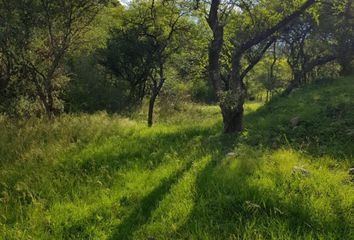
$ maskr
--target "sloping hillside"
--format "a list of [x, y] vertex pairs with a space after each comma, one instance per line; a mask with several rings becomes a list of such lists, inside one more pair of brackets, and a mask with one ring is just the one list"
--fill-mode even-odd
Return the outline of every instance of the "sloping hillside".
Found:
[[351, 239], [354, 234], [354, 185], [348, 171], [354, 161], [354, 78], [321, 81], [295, 92], [284, 99], [276, 99], [261, 108], [257, 103], [247, 104], [246, 129], [240, 136], [221, 134], [221, 121], [218, 108], [214, 106], [189, 106], [183, 111], [149, 129], [142, 122], [104, 114], [86, 115], [66, 115], [50, 123], [43, 120], [33, 120], [14, 124], [4, 117], [0, 119], [0, 239], [332, 239]]
[[354, 78], [344, 78], [346, 79], [325, 80], [319, 81], [302, 89], [298, 89], [288, 97], [279, 97], [257, 111], [249, 115], [249, 135], [248, 139], [250, 144], [261, 144], [276, 148], [282, 146], [289, 146], [304, 151], [309, 154], [316, 156], [330, 155], [335, 158], [346, 159], [353, 159], [354, 153]]

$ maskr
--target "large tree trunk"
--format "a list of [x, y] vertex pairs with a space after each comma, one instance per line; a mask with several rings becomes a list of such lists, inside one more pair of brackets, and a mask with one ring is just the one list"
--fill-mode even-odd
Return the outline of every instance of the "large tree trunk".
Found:
[[59, 111], [55, 108], [54, 101], [53, 92], [50, 90], [48, 93], [48, 103], [47, 114], [49, 118], [53, 118], [58, 112]]
[[235, 54], [232, 60], [232, 69], [229, 80], [230, 86], [230, 90], [225, 93], [227, 94], [221, 98], [220, 105], [221, 109], [223, 118], [223, 125], [225, 133], [234, 133], [241, 132], [243, 129], [242, 123], [243, 123], [244, 105], [246, 93], [246, 88], [243, 82], [243, 78], [241, 76], [241, 55], [237, 55]]
[[[243, 105], [243, 101], [240, 102], [237, 95], [237, 88], [235, 84], [232, 84], [232, 82], [236, 83], [235, 79], [231, 75], [230, 79], [227, 79], [224, 88], [221, 83], [220, 62], [220, 56], [224, 40], [224, 26], [220, 24], [218, 17], [218, 9], [220, 4], [220, 0], [212, 0], [211, 6], [208, 18], [208, 23], [213, 33], [213, 38], [210, 44], [209, 49], [209, 64], [208, 68], [209, 78], [212, 84], [218, 101], [219, 101], [223, 119], [223, 127], [225, 133], [229, 133], [240, 132], [242, 129]], [[227, 87], [226, 92], [222, 91]], [[237, 72], [238, 77], [240, 72]]]
[[58, 112], [56, 108], [55, 109], [54, 97], [53, 84], [54, 80], [53, 77], [49, 77], [45, 80], [44, 89], [45, 87], [46, 97], [46, 102], [44, 105], [46, 109], [46, 113], [48, 118], [54, 118], [55, 116]]
[[214, 38], [211, 43], [209, 49], [209, 78], [217, 95], [218, 95], [221, 88], [220, 84], [221, 82], [220, 67], [219, 62], [221, 49], [223, 44], [223, 31], [222, 27], [217, 27], [217, 29], [215, 33], [214, 34]]
[[217, 100], [220, 100], [218, 95], [221, 90], [221, 84], [220, 61], [220, 56], [224, 40], [224, 27], [219, 23], [218, 14], [218, 9], [220, 4], [220, 0], [212, 0], [210, 12], [208, 18], [208, 22], [209, 26], [213, 33], [213, 38], [209, 46], [208, 57], [209, 64], [208, 67], [209, 78], [211, 83], [212, 83]]
[[43, 114], [50, 118], [50, 119], [54, 117], [54, 100], [52, 94], [52, 92], [48, 90], [48, 83], [47, 85], [48, 80], [46, 80], [46, 84], [42, 84], [38, 79], [37, 75], [36, 75], [35, 71], [32, 71], [32, 79], [34, 84], [35, 84], [37, 95], [38, 95], [43, 107], [44, 112]]
[[220, 106], [223, 118], [223, 125], [224, 133], [232, 133], [241, 132], [243, 129], [243, 123], [242, 125], [243, 119], [243, 112], [244, 114], [243, 102], [234, 107], [231, 108], [226, 105], [220, 104]]
[[152, 94], [149, 101], [148, 118], [148, 127], [152, 127], [153, 123], [153, 116], [155, 103], [157, 96], [157, 94]]

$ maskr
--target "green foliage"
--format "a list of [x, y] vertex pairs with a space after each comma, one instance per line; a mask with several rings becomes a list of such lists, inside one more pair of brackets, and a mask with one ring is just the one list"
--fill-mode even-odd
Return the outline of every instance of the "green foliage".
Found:
[[[68, 81], [68, 73], [65, 69], [64, 63], [69, 51], [75, 47], [81, 44], [81, 38], [84, 33], [92, 22], [97, 14], [104, 5], [105, 0], [95, 0], [77, 1], [67, 0], [59, 2], [50, 0], [42, 1], [36, 1], [15, 0], [8, 3], [3, 1], [0, 4], [0, 12], [2, 16], [0, 30], [0, 61], [2, 89], [1, 93], [1, 97], [7, 100], [11, 103], [28, 99], [27, 103], [36, 105], [40, 100], [42, 112], [50, 116], [62, 112], [63, 108], [62, 95]], [[11, 113], [11, 105], [6, 108]]]
[[207, 60], [208, 40], [210, 37], [210, 33], [208, 32], [204, 21], [195, 21], [198, 18], [192, 17], [189, 27], [189, 31], [184, 34], [186, 35], [183, 39], [182, 45], [177, 54], [174, 54], [169, 62], [169, 66], [172, 70], [172, 73], [170, 79], [188, 88], [188, 93], [193, 101], [198, 102], [209, 103], [215, 101], [215, 97], [210, 86], [207, 75], [207, 71], [208, 59]]
[[246, 78], [245, 81], [246, 82], [249, 96], [254, 96], [261, 101], [265, 91], [269, 91], [274, 93], [282, 91], [287, 85], [289, 81], [292, 77], [291, 70], [288, 65], [287, 61], [284, 57], [280, 56], [276, 63], [274, 67], [274, 75], [272, 80], [270, 73], [271, 69], [270, 68], [273, 61], [272, 56], [266, 55], [255, 67]]
[[[347, 172], [354, 160], [352, 136], [353, 130], [353, 78], [322, 81], [294, 93], [286, 99], [280, 97], [263, 107], [256, 103], [246, 104], [247, 118], [246, 131], [241, 135], [220, 135], [220, 113], [216, 106], [189, 105], [186, 109], [159, 123], [153, 128], [147, 128], [142, 120], [130, 120], [102, 113], [93, 115], [64, 115], [52, 121], [33, 119], [26, 121], [13, 122], [5, 117], [0, 117], [0, 232], [3, 239], [145, 239], [150, 236], [159, 239], [350, 239], [353, 235], [354, 214], [353, 210], [354, 198], [353, 184]], [[289, 122], [294, 116], [300, 119], [296, 126]]]
[[81, 55], [80, 57], [76, 57], [70, 61], [70, 68], [73, 74], [72, 79], [65, 94], [64, 99], [66, 104], [64, 109], [68, 112], [87, 112], [92, 113], [98, 111], [105, 111], [112, 113], [120, 112], [121, 113], [126, 112], [131, 104], [128, 97], [129, 93], [129, 87], [126, 82], [116, 78], [111, 74], [110, 74], [99, 64], [96, 56], [93, 54], [88, 56]]
[[70, 54], [77, 57], [83, 55], [89, 55], [90, 53], [94, 53], [99, 49], [103, 49], [107, 47], [107, 41], [110, 35], [111, 29], [120, 27], [122, 24], [122, 16], [124, 12], [124, 8], [122, 6], [111, 3], [104, 7], [97, 15], [93, 22], [89, 26], [87, 31], [84, 32], [81, 38], [84, 40], [80, 46], [78, 46], [70, 52]]
[[151, 60], [152, 50], [152, 41], [148, 38], [140, 37], [141, 33], [139, 29], [131, 28], [126, 30], [120, 29], [113, 29], [107, 45], [107, 49], [104, 49], [102, 62], [104, 66], [116, 76], [116, 78], [120, 79], [128, 83], [132, 102], [139, 101], [145, 96], [146, 83], [150, 74], [151, 70], [154, 66], [155, 62]]
[[[79, 1], [66, 0], [61, 3], [51, 0], [39, 1], [15, 0], [0, 2], [0, 111], [23, 117], [38, 116], [47, 111], [58, 113], [64, 111], [87, 111], [106, 110], [110, 112], [120, 112], [140, 103], [152, 90], [154, 85], [152, 79], [158, 79], [158, 65], [165, 61], [166, 80], [170, 86], [186, 85], [180, 88], [169, 88], [167, 92], [175, 96], [185, 94], [185, 98], [197, 102], [215, 102], [215, 96], [208, 81], [207, 69], [209, 40], [212, 36], [205, 19], [209, 4], [199, 3], [200, 11], [194, 11], [195, 2], [177, 1], [132, 1], [129, 5], [124, 7], [116, 1]], [[260, 33], [297, 9], [305, 1], [297, 0], [285, 2], [274, 0], [242, 1], [236, 7], [227, 2], [223, 2], [221, 8], [225, 14], [220, 14], [220, 20], [225, 26], [225, 39], [220, 60], [222, 83], [227, 90], [231, 67], [231, 57], [242, 43]], [[339, 64], [343, 66], [352, 60], [350, 35], [353, 31], [351, 18], [352, 8], [346, 0], [337, 0], [327, 4], [316, 4], [306, 14], [315, 28], [305, 46], [307, 59], [315, 59], [319, 56], [335, 53], [341, 56]], [[264, 88], [280, 90], [289, 74], [284, 57], [275, 68], [277, 84], [267, 78], [270, 53], [266, 52], [265, 57], [246, 78], [249, 95], [262, 95]], [[268, 39], [243, 52], [238, 69], [243, 70], [253, 61]], [[331, 64], [308, 73], [310, 79], [338, 74], [339, 65]], [[176, 19], [176, 33], [169, 37], [170, 29]], [[298, 27], [294, 22], [285, 33], [290, 32]], [[300, 28], [310, 23], [303, 19], [299, 22]], [[278, 39], [285, 53], [288, 50], [283, 41]], [[279, 38], [284, 29], [280, 29], [275, 35]], [[293, 37], [285, 34], [288, 40]]]

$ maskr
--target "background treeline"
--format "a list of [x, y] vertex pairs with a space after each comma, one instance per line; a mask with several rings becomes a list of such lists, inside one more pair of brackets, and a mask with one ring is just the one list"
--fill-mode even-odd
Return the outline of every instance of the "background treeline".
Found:
[[268, 100], [277, 93], [288, 94], [295, 88], [319, 78], [352, 74], [354, 43], [353, 5], [351, 0], [315, 1], [292, 0], [288, 1], [271, 0], [265, 1], [222, 1], [136, 0], [124, 5], [115, 0], [30, 0], [0, 1], [0, 111], [10, 116], [22, 117], [41, 116], [52, 117], [64, 112], [92, 112], [104, 110], [111, 113], [131, 113], [146, 101], [148, 106], [148, 123], [152, 126], [154, 108], [156, 101], [164, 110], [177, 109], [184, 102], [192, 101], [206, 103], [219, 102], [224, 116], [224, 126], [228, 125], [227, 118], [235, 118], [243, 113], [242, 107], [245, 100]]

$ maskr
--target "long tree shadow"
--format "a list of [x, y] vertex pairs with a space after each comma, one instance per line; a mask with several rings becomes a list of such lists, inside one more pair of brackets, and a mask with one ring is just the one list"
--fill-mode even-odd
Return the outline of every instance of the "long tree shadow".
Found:
[[127, 137], [125, 140], [107, 151], [106, 150], [103, 143], [103, 151], [99, 151], [80, 160], [80, 164], [76, 166], [80, 168], [81, 171], [92, 174], [103, 165], [109, 165], [110, 169], [115, 170], [118, 168], [129, 167], [130, 163], [136, 165], [142, 168], [151, 167], [152, 163], [155, 167], [160, 164], [166, 154], [173, 152], [177, 154], [186, 154], [186, 151], [197, 136], [204, 138], [215, 134], [215, 127], [207, 128], [190, 128], [186, 128], [182, 130], [169, 133], [164, 133], [164, 132], [153, 134], [146, 136], [139, 136], [132, 138]]
[[186, 163], [184, 167], [174, 173], [169, 177], [162, 180], [160, 184], [157, 187], [141, 200], [139, 205], [132, 211], [114, 231], [110, 239], [114, 240], [119, 239], [133, 239], [134, 232], [138, 229], [149, 220], [153, 211], [157, 208], [159, 203], [170, 190], [173, 185], [182, 177], [185, 172], [188, 172], [192, 165], [192, 161]]
[[218, 131], [217, 127], [205, 128], [192, 128], [185, 128], [180, 131], [166, 133], [162, 132], [146, 136], [138, 136], [134, 138], [127, 138], [124, 141], [112, 146], [108, 143], [108, 150], [105, 143], [95, 152], [80, 157], [79, 161], [68, 161], [58, 166], [52, 173], [58, 177], [63, 178], [63, 185], [57, 186], [56, 193], [61, 191], [65, 194], [68, 194], [65, 179], [77, 179], [74, 185], [69, 187], [75, 190], [70, 192], [78, 193], [75, 189], [79, 189], [88, 183], [87, 179], [94, 178], [99, 181], [107, 187], [109, 187], [114, 183], [115, 179], [110, 177], [120, 171], [124, 171], [131, 168], [138, 168], [142, 170], [147, 170], [151, 171], [157, 168], [162, 164], [170, 160], [165, 156], [172, 155], [177, 156], [181, 159], [187, 158], [193, 150], [197, 142], [215, 135]]
[[[154, 189], [146, 196], [138, 196], [132, 201], [123, 194], [114, 200], [120, 202], [121, 210], [119, 218], [123, 219], [121, 224], [116, 226], [110, 239], [132, 239], [135, 231], [148, 221], [152, 213], [171, 188], [184, 174], [190, 170], [194, 160], [199, 158], [213, 151], [218, 150], [224, 155], [230, 147], [234, 138], [230, 136], [219, 134], [219, 127], [213, 126], [209, 128], [197, 128], [193, 127], [180, 129], [180, 131], [164, 132], [160, 132], [145, 136], [138, 135], [136, 138], [124, 141], [118, 148], [111, 152], [106, 150], [105, 146], [101, 147], [106, 151], [99, 151], [95, 154], [91, 154], [77, 163], [72, 161], [61, 167], [56, 172], [61, 177], [66, 174], [71, 174], [66, 179], [75, 179], [75, 185], [64, 184], [56, 187], [56, 192], [62, 191], [62, 197], [71, 200], [70, 195], [72, 192], [75, 198], [86, 198], [88, 194], [93, 194], [104, 187], [109, 188], [112, 186], [116, 187], [117, 181], [119, 186], [123, 188], [126, 183], [122, 182], [122, 186], [119, 179], [106, 178], [101, 170], [104, 169], [109, 173], [115, 173], [119, 172], [123, 173], [131, 168], [153, 173], [157, 169], [177, 159], [183, 161], [182, 167], [178, 169], [170, 176], [161, 180], [157, 186], [150, 186]], [[89, 215], [66, 224], [63, 234], [63, 238], [79, 238], [83, 236], [89, 236], [89, 231], [86, 227], [87, 223], [96, 224], [96, 213], [106, 213], [110, 217], [110, 210], [116, 208], [113, 206], [104, 206], [94, 210]], [[85, 179], [98, 179], [103, 183], [96, 186], [92, 186], [92, 182]], [[174, 154], [174, 158], [170, 159], [165, 157], [170, 154]], [[132, 144], [139, 147], [131, 149]], [[70, 188], [72, 191], [68, 193], [66, 188]], [[84, 191], [81, 195], [80, 191], [81, 187]], [[88, 184], [90, 188], [89, 193], [87, 189]]]
[[[148, 222], [153, 212], [158, 206], [159, 202], [162, 201], [165, 196], [170, 190], [173, 185], [176, 184], [181, 177], [190, 170], [193, 164], [193, 161], [188, 161], [182, 168], [166, 179], [162, 180], [160, 184], [149, 194], [141, 200], [139, 204], [123, 221], [114, 231], [110, 239], [133, 239], [135, 231], [139, 230], [141, 226]], [[230, 151], [234, 148], [236, 137], [236, 135], [226, 135], [219, 134], [215, 135], [199, 135], [203, 137], [200, 139], [201, 143], [197, 153], [192, 154], [197, 154], [200, 159], [204, 155], [213, 154], [213, 157], [210, 163], [215, 165]], [[186, 153], [190, 155], [193, 153]]]

